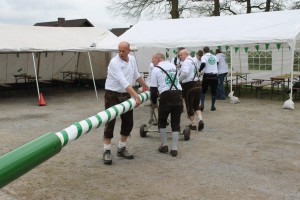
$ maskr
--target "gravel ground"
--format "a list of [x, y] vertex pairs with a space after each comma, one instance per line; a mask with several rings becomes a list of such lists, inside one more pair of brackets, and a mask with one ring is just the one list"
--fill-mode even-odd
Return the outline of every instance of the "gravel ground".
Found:
[[[223, 199], [237, 200], [258, 199], [286, 199], [293, 200], [300, 199], [300, 118], [299, 100], [295, 102], [295, 111], [282, 109], [283, 100], [271, 100], [265, 94], [264, 99], [256, 99], [254, 94], [240, 97], [241, 104], [231, 104], [227, 101], [217, 101], [217, 111], [213, 112], [206, 108], [203, 113], [205, 127], [202, 132], [192, 131], [190, 141], [185, 141], [183, 136], [180, 137], [177, 158], [172, 157], [168, 154], [161, 154], [156, 150], [160, 143], [160, 137], [153, 125], [145, 138], [140, 137], [139, 130], [141, 125], [147, 123], [149, 115], [149, 101], [134, 110], [135, 122], [128, 148], [135, 154], [135, 160], [125, 160], [116, 156], [116, 145], [119, 139], [120, 119], [117, 120], [112, 152], [114, 156], [114, 163], [110, 166], [102, 165], [102, 148], [103, 126], [96, 129], [65, 146], [61, 152], [6, 186], [0, 189], [0, 200], [65, 199], [122, 199], [126, 200], [141, 199], [153, 200], [160, 199]], [[33, 91], [17, 95], [7, 94], [5, 98], [0, 97], [0, 156], [48, 132], [57, 132], [69, 126], [73, 123], [94, 115], [104, 109], [103, 90], [98, 91], [99, 101], [96, 101], [94, 90], [86, 88], [79, 90], [72, 88], [62, 90], [48, 90], [43, 93], [48, 106], [42, 107], [37, 106], [37, 97]], [[182, 114], [182, 128], [187, 124], [186, 114]], [[207, 103], [210, 103], [207, 96]]]

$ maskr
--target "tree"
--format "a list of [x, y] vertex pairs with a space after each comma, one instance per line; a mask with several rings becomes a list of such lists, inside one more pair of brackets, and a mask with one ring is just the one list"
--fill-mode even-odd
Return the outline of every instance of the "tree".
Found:
[[[283, 4], [283, 0], [111, 0], [110, 5], [108, 9], [113, 15], [123, 17], [131, 21], [136, 21], [142, 18], [154, 19], [161, 18], [167, 19], [168, 18], [176, 19], [177, 18], [184, 18], [204, 16], [219, 16], [222, 14], [231, 14], [235, 15], [244, 13], [259, 12], [265, 11], [266, 12], [272, 11], [281, 10], [285, 8], [286, 0]], [[294, 8], [300, 7], [300, 3], [299, 1], [294, 4]]]
[[123, 17], [130, 20], [138, 20], [142, 17], [155, 18], [161, 17], [166, 18], [170, 18], [174, 19], [182, 17], [196, 17], [200, 15], [213, 15], [220, 16], [220, 0], [213, 0], [215, 1], [207, 0], [112, 0], [109, 5], [108, 9], [112, 15], [117, 16]]
[[292, 9], [300, 9], [300, 1], [296, 1], [298, 2], [294, 2], [291, 8]]

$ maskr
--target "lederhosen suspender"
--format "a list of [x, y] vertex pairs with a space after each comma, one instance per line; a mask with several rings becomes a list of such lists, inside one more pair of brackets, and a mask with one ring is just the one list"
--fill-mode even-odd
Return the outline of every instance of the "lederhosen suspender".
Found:
[[200, 76], [199, 78], [197, 67], [195, 63], [192, 59], [188, 58], [190, 60], [191, 60], [195, 68], [195, 74], [193, 80], [194, 81], [197, 75], [198, 78], [198, 81], [200, 81]]
[[171, 86], [169, 90], [171, 90], [173, 86], [174, 86], [176, 90], [178, 90], [177, 86], [175, 84], [176, 79], [177, 75], [177, 69], [176, 67], [176, 71], [173, 81], [172, 79], [168, 73], [161, 67], [159, 66], [155, 66], [157, 67], [163, 71], [167, 76], [171, 82]]

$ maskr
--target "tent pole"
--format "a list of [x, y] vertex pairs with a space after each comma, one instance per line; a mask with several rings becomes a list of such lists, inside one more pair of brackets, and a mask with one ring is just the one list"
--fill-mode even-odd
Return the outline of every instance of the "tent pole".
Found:
[[35, 62], [34, 53], [32, 52], [33, 63], [35, 75], [36, 81], [36, 83], [38, 95], [39, 102], [40, 100], [40, 94], [38, 81], [37, 72], [36, 66]]
[[231, 62], [230, 73], [231, 74], [230, 77], [230, 94], [232, 91], [232, 78], [233, 70], [232, 72], [233, 66], [233, 46], [231, 46], [230, 49], [230, 58]]
[[93, 70], [92, 64], [90, 56], [90, 54], [88, 51], [88, 55], [90, 64], [91, 70], [93, 81], [95, 92], [97, 101], [98, 101], [98, 97], [97, 90], [96, 86], [95, 81]]
[[281, 66], [281, 76], [283, 73], [283, 44], [282, 46], [282, 53]]
[[291, 61], [292, 59], [291, 68], [291, 83], [289, 87], [291, 88], [289, 88], [290, 90], [290, 98], [292, 101], [293, 92], [293, 88], [292, 90], [293, 86], [293, 72], [294, 66], [293, 68], [294, 62], [294, 54], [296, 43], [295, 45], [295, 41], [294, 39], [291, 49], [292, 54], [292, 58]]

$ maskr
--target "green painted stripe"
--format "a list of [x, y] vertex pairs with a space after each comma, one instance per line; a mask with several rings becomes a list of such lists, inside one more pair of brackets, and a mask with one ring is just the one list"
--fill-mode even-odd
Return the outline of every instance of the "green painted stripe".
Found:
[[146, 94], [148, 100], [149, 96], [149, 93], [148, 92], [144, 93]]
[[142, 101], [143, 103], [144, 101], [145, 100], [143, 95], [138, 95], [141, 97]]
[[64, 140], [63, 146], [64, 146], [68, 143], [69, 139], [67, 132], [64, 130], [61, 131], [61, 132], [63, 136]]
[[80, 123], [76, 122], [72, 124], [75, 125], [77, 128], [77, 138], [76, 136], [75, 140], [81, 136], [82, 132], [82, 125], [81, 127]]
[[132, 108], [132, 104], [130, 100], [125, 101], [128, 102], [130, 106], [129, 109], [130, 111]]
[[98, 121], [99, 123], [97, 127], [95, 128], [97, 128], [102, 124], [102, 120], [100, 116], [98, 114], [94, 116], [98, 119]]
[[86, 121], [89, 127], [88, 132], [87, 130], [87, 134], [92, 128], [92, 123], [90, 119], [86, 119], [85, 121]]
[[116, 118], [118, 115], [118, 108], [117, 110], [116, 106], [112, 106], [112, 108], [115, 110], [116, 114]]
[[104, 111], [107, 113], [108, 117], [107, 122], [109, 122], [111, 118], [111, 114], [110, 111], [106, 110]]
[[123, 113], [125, 112], [125, 105], [124, 107], [123, 103], [120, 104], [123, 108], [122, 114]]

